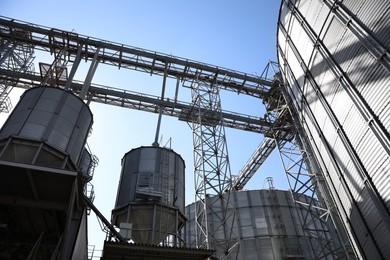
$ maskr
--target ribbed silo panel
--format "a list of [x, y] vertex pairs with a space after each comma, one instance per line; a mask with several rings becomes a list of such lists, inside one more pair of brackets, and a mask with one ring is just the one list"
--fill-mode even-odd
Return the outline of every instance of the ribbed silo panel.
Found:
[[326, 5], [322, 3], [322, 5], [320, 6], [315, 19], [312, 24], [312, 27], [316, 34], [320, 36], [322, 36], [323, 35], [321, 30], [328, 19], [327, 20], [330, 10]]
[[[360, 209], [365, 217], [365, 219], [367, 223], [371, 230], [375, 230], [381, 222], [383, 224], [383, 220], [381, 216], [374, 203], [372, 203], [371, 204], [372, 198], [370, 194], [367, 189], [366, 187], [365, 189], [363, 189], [360, 195], [362, 201], [358, 201], [358, 204]], [[387, 234], [389, 231], [387, 227], [382, 225], [381, 229], [387, 230]]]
[[[389, 26], [387, 22], [388, 21], [390, 20], [390, 8], [387, 8], [386, 12], [384, 13], [382, 17], [379, 18], [376, 26], [375, 26], [373, 34], [376, 39], [380, 42], [389, 50], [390, 41], [389, 32]], [[388, 1], [381, 1], [384, 3], [388, 3]]]
[[[352, 56], [348, 67], [345, 71], [353, 86], [360, 92], [369, 81], [370, 80], [376, 80], [369, 77], [375, 72], [377, 67], [377, 63], [373, 56], [362, 46], [359, 46], [358, 51], [355, 52], [353, 58]], [[379, 90], [378, 88], [378, 93], [383, 93], [384, 90]]]
[[[373, 184], [378, 191], [382, 200], [387, 204], [387, 209], [389, 204], [390, 198], [389, 194], [390, 186], [390, 181], [388, 177], [389, 171], [383, 170], [389, 167], [385, 164], [388, 164], [390, 158], [388, 154], [377, 139], [371, 131], [367, 131], [367, 133], [359, 144], [357, 151], [359, 155], [360, 159], [365, 166], [367, 172], [372, 180]], [[379, 169], [384, 169], [380, 172]], [[372, 151], [375, 149], [375, 152]]]
[[20, 136], [27, 137], [40, 140], [39, 139], [43, 138], [43, 136], [49, 123], [53, 116], [52, 112], [47, 111], [37, 110], [32, 110], [25, 124], [22, 128], [20, 132]]
[[299, 2], [298, 0], [296, 6], [304, 16], [305, 15], [310, 11], [310, 9], [312, 0], [306, 0], [308, 1], [301, 0]]
[[38, 101], [36, 104], [35, 109], [39, 111], [54, 111], [56, 108], [60, 99], [58, 96], [54, 96], [54, 95], [52, 96], [42, 96]]
[[346, 166], [346, 171], [342, 173], [345, 178], [348, 186], [348, 189], [356, 202], [360, 202], [362, 200], [361, 196], [361, 192], [365, 187], [366, 183], [364, 178], [356, 167], [354, 163], [351, 159], [345, 159], [349, 161], [339, 161], [339, 164], [344, 163]]
[[327, 49], [332, 56], [338, 48], [339, 42], [340, 41], [335, 41], [335, 39], [341, 39], [344, 35], [346, 31], [345, 26], [345, 25], [341, 23], [338, 19], [333, 16], [329, 17], [330, 22], [328, 26], [325, 30], [324, 32], [324, 36], [322, 40], [324, 45], [328, 48]]
[[282, 23], [285, 28], [287, 28], [289, 27], [291, 15], [289, 13], [289, 9], [286, 4], [287, 3], [283, 3], [282, 8], [281, 6], [280, 21]]
[[[295, 55], [291, 48], [288, 45], [286, 49], [288, 54], [287, 58], [290, 60], [291, 60], [291, 64], [289, 64], [293, 75], [299, 85], [298, 87], [302, 86], [304, 83], [305, 79], [303, 75], [304, 75], [304, 73], [300, 65], [300, 63], [298, 59]], [[299, 92], [294, 91], [294, 92], [296, 95], [297, 96]]]
[[310, 24], [314, 24], [317, 19], [318, 15], [320, 12], [323, 4], [322, 1], [318, 0], [311, 0], [305, 14], [303, 13], [302, 13], [305, 17], [306, 21]]
[[348, 94], [341, 85], [338, 85], [338, 87], [335, 93], [332, 103], [331, 102], [332, 109], [336, 115], [339, 122], [342, 124], [347, 120], [347, 116], [348, 116], [351, 109], [354, 105]]
[[289, 89], [288, 91], [292, 93], [290, 95], [294, 96], [294, 105], [300, 109], [302, 109], [302, 93], [298, 90], [300, 89], [295, 80], [295, 78], [292, 74], [288, 74], [288, 76], [287, 76], [292, 83], [289, 87]]
[[[388, 241], [381, 241], [383, 238], [383, 233], [387, 233], [389, 236], [390, 231], [387, 225], [383, 221], [383, 219], [374, 203], [371, 202], [372, 198], [367, 190], [368, 189], [364, 189], [361, 194], [362, 201], [357, 202], [362, 213], [365, 217], [366, 222], [372, 232], [375, 239], [375, 243], [382, 247], [382, 254], [385, 255], [390, 253], [388, 245]], [[369, 238], [365, 239], [365, 237], [361, 237], [362, 244], [370, 243], [369, 244], [373, 243]], [[370, 255], [374, 249], [367, 246], [366, 247]]]
[[354, 198], [357, 202], [359, 199], [359, 195], [364, 186], [364, 180], [351, 159], [351, 151], [348, 151], [347, 144], [344, 143], [340, 137], [336, 142], [334, 147], [334, 151], [333, 153], [338, 165], [345, 180], [349, 190]]
[[322, 82], [324, 79], [325, 74], [323, 72], [327, 70], [328, 66], [321, 54], [317, 51], [315, 51], [312, 63], [310, 69], [309, 67], [312, 76], [316, 82]]
[[367, 129], [364, 118], [363, 118], [359, 112], [359, 111], [355, 106], [351, 106], [349, 109], [348, 114], [345, 121], [343, 123], [342, 121], [342, 126], [345, 133], [348, 137], [353, 149], [354, 149], [355, 151], [359, 141], [360, 141], [364, 134]]
[[386, 256], [390, 256], [390, 247], [388, 246], [389, 242], [389, 230], [385, 228], [386, 226], [384, 222], [382, 222], [378, 224], [374, 230], [374, 232], [376, 235], [378, 245], [382, 248], [384, 248], [384, 255]]
[[357, 14], [357, 18], [361, 21], [360, 22], [369, 28], [374, 32], [374, 36], [377, 30], [378, 26], [377, 28], [378, 23], [384, 15], [388, 11], [390, 6], [390, 2], [389, 1], [377, 0], [366, 0], [363, 5], [362, 7]]
[[[359, 142], [358, 146], [356, 150], [358, 154], [360, 159], [365, 167], [366, 171], [371, 174], [375, 172], [389, 156], [381, 144], [375, 136], [371, 130], [367, 129], [363, 137]], [[362, 128], [362, 132], [364, 131]], [[372, 151], [375, 150], [375, 152]]]
[[[361, 94], [374, 113], [378, 115], [379, 119], [383, 124], [383, 117], [387, 117], [385, 115], [390, 113], [390, 110], [385, 108], [388, 104], [390, 100], [389, 82], [388, 73], [381, 65], [375, 64], [373, 71], [372, 69], [372, 74], [367, 75], [366, 83], [360, 90]], [[389, 125], [386, 129], [390, 129]]]
[[372, 176], [372, 179], [374, 183], [376, 188], [380, 194], [382, 194], [383, 199], [386, 204], [386, 208], [390, 211], [390, 178], [388, 178], [388, 174], [390, 171], [390, 159], [389, 156]]
[[345, 0], [341, 3], [353, 14], [356, 15], [357, 12], [360, 11], [361, 8], [366, 0]]
[[379, 119], [385, 128], [386, 129], [390, 129], [390, 99], [389, 102], [384, 106], [382, 111], [378, 114]]
[[[343, 145], [340, 139], [336, 140], [333, 150], [337, 151], [337, 153], [333, 154], [336, 163], [343, 163], [338, 165], [338, 168], [330, 162], [329, 162], [328, 166], [328, 170], [330, 174], [331, 178], [332, 185], [334, 185], [336, 189], [336, 194], [334, 195], [340, 197], [340, 203], [345, 210], [347, 215], [349, 213], [348, 210], [350, 210], [353, 204], [353, 199], [347, 186], [349, 183], [348, 178], [345, 174], [347, 168], [347, 164], [349, 160], [341, 161], [346, 158], [348, 154]], [[323, 158], [330, 158], [328, 154]]]
[[[356, 37], [348, 30], [347, 30], [340, 41], [338, 42], [338, 46], [332, 55], [334, 60], [339, 66], [343, 71], [347, 72], [347, 75], [350, 76], [348, 70], [355, 74], [355, 70], [352, 64], [354, 60], [355, 62], [360, 57], [365, 54], [363, 50], [362, 52], [363, 47]], [[333, 37], [330, 34], [329, 37]]]
[[[309, 106], [312, 112], [316, 117], [315, 119], [318, 126], [321, 127], [324, 125], [325, 121], [328, 116], [327, 112], [324, 107], [322, 103], [316, 95], [316, 92], [314, 92], [315, 90], [313, 89], [312, 97], [308, 97]], [[307, 84], [307, 86], [310, 86], [312, 84]], [[308, 90], [310, 90], [309, 87]]]

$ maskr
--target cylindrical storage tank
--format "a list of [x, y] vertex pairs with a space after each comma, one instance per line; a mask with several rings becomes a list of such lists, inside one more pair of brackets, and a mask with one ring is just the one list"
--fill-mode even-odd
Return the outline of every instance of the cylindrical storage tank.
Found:
[[[74, 165], [76, 165], [82, 152], [93, 121], [91, 112], [88, 106], [79, 98], [70, 92], [58, 88], [48, 87], [37, 87], [25, 91], [17, 105], [3, 126], [0, 132], [0, 140], [11, 137], [42, 142], [62, 153], [67, 155], [72, 161]], [[25, 154], [27, 149], [23, 148]], [[26, 153], [26, 157], [31, 156]]]
[[[315, 252], [322, 249], [319, 243], [326, 243], [326, 241], [317, 240], [306, 236], [303, 230], [303, 214], [307, 213], [301, 211], [294, 202], [289, 191], [275, 190], [249, 190], [247, 191], [239, 191], [230, 193], [230, 199], [234, 201], [235, 209], [230, 208], [227, 213], [229, 216], [233, 209], [235, 212], [235, 222], [233, 225], [233, 235], [232, 240], [238, 241], [239, 245], [239, 253], [237, 259], [241, 260], [252, 259], [265, 259], [269, 260], [290, 259], [317, 259], [316, 255], [326, 255], [326, 252]], [[195, 209], [196, 203], [186, 206], [186, 216], [188, 220], [186, 224], [186, 240], [189, 246], [194, 246], [196, 237], [195, 230]], [[318, 238], [323, 237], [323, 233], [327, 233], [327, 226], [318, 220], [312, 219], [311, 233], [318, 232]], [[208, 213], [208, 223], [215, 223], [209, 225], [210, 233], [214, 233], [214, 229], [218, 228], [219, 211], [214, 214]], [[225, 253], [216, 251], [215, 255], [218, 259], [222, 259]], [[206, 203], [211, 204], [216, 197], [208, 197]], [[301, 196], [303, 202], [308, 203], [310, 198], [306, 196]], [[332, 259], [332, 251], [329, 254], [326, 259]], [[227, 193], [222, 196], [228, 196]]]
[[131, 225], [131, 234], [129, 238], [139, 243], [150, 244], [158, 244], [168, 237], [169, 235], [178, 236], [179, 232], [185, 221], [184, 215], [185, 191], [184, 183], [185, 177], [185, 164], [181, 156], [170, 149], [152, 146], [136, 148], [125, 154], [122, 160], [122, 168], [115, 207], [112, 212], [114, 223], [119, 228], [123, 223]]
[[285, 80], [284, 88], [286, 99], [290, 100], [290, 107], [297, 115], [297, 121], [303, 130], [301, 135], [312, 151], [312, 156], [319, 166], [348, 236], [359, 258], [364, 259], [388, 259], [390, 255], [390, 155], [390, 57], [389, 53], [390, 47], [389, 33], [390, 27], [390, 1], [374, 0], [362, 0], [356, 1], [284, 0], [281, 6], [278, 24], [277, 44], [280, 69]]

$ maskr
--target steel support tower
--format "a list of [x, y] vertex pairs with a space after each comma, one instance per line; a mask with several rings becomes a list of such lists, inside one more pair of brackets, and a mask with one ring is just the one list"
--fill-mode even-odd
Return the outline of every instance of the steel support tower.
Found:
[[[239, 249], [238, 242], [233, 239], [233, 226], [235, 218], [233, 200], [230, 195], [224, 196], [222, 195], [231, 189], [231, 175], [225, 131], [222, 125], [222, 116], [221, 103], [219, 93], [219, 86], [205, 82], [196, 79], [192, 85], [192, 102], [195, 110], [197, 110], [197, 116], [193, 118], [192, 123], [194, 158], [195, 196], [196, 209], [195, 210], [197, 245], [208, 249], [215, 249], [219, 252], [224, 252], [220, 259], [236, 259]], [[216, 218], [212, 222], [208, 215], [212, 215]]]
[[[4, 38], [0, 38], [0, 69], [11, 70], [17, 72], [30, 72], [34, 71], [33, 61], [34, 57], [34, 48], [32, 44], [26, 43], [16, 43], [10, 39]], [[3, 79], [0, 83], [0, 113], [3, 112], [8, 113], [12, 108], [11, 100], [9, 99], [9, 94], [12, 90], [16, 82], [11, 82]], [[26, 38], [31, 38], [31, 33], [23, 30], [15, 30], [14, 33]]]

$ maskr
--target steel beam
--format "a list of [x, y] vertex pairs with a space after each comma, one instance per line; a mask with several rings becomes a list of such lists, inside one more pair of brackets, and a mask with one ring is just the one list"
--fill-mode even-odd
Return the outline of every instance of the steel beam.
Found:
[[[155, 113], [159, 113], [159, 106], [163, 107], [162, 115], [167, 115], [177, 117], [181, 120], [190, 122], [197, 114], [192, 105], [188, 103], [177, 101], [175, 102], [167, 98], [162, 99], [156, 96], [141, 94], [122, 89], [112, 88], [105, 86], [95, 84], [91, 84], [86, 97], [91, 97], [94, 102], [135, 109]], [[264, 119], [247, 115], [235, 113], [230, 111], [222, 111], [222, 115], [223, 119], [222, 124], [227, 127], [259, 133], [268, 133], [272, 125]], [[5, 82], [11, 83], [18, 87], [27, 89], [40, 84], [41, 77], [37, 74], [26, 72], [20, 72], [0, 69], [0, 83]], [[84, 83], [75, 81], [71, 83], [70, 88], [75, 94], [79, 93]], [[213, 114], [206, 111], [202, 111], [204, 123], [213, 123]], [[66, 82], [59, 82], [59, 86], [64, 86]]]
[[73, 59], [77, 54], [79, 47], [83, 45], [82, 57], [87, 60], [92, 60], [98, 47], [100, 50], [98, 60], [103, 63], [123, 68], [140, 71], [157, 75], [163, 75], [166, 67], [168, 76], [174, 78], [179, 78], [183, 81], [191, 81], [197, 78], [209, 83], [219, 85], [223, 89], [261, 98], [268, 95], [268, 90], [273, 82], [267, 79], [237, 71], [178, 57], [125, 45], [94, 38], [66, 31], [59, 30], [31, 24], [4, 17], [0, 17], [0, 38], [7, 39], [20, 44], [30, 44], [38, 49], [53, 53], [59, 50], [66, 49], [68, 56]]

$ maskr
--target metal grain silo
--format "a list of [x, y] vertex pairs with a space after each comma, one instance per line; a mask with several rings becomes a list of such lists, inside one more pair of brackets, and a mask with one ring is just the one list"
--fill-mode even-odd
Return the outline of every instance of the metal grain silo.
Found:
[[[303, 221], [301, 209], [296, 206], [289, 191], [275, 190], [253, 190], [232, 192], [230, 195], [235, 201], [235, 208], [227, 211], [235, 210], [235, 222], [233, 226], [233, 239], [239, 241], [239, 254], [236, 259], [265, 259], [269, 260], [278, 259], [315, 259], [316, 254], [315, 250], [321, 250], [320, 243], [325, 242], [307, 237], [303, 229]], [[186, 224], [186, 240], [189, 246], [195, 245], [195, 203], [186, 206], [186, 216], [188, 220]], [[324, 226], [320, 221], [312, 219], [312, 225], [313, 232], [327, 232], [327, 226]], [[212, 214], [208, 214], [209, 222], [213, 223], [219, 220], [217, 216]], [[219, 259], [223, 258], [224, 252], [216, 252], [215, 256]], [[307, 202], [311, 199], [306, 196], [302, 196], [302, 201]], [[218, 225], [211, 225], [212, 233]], [[210, 203], [216, 197], [208, 197]], [[332, 259], [330, 254], [328, 259]], [[320, 238], [321, 234], [316, 237]]]
[[158, 244], [163, 241], [168, 244], [176, 245], [180, 230], [185, 223], [184, 212], [185, 195], [184, 194], [185, 189], [184, 184], [185, 164], [181, 156], [170, 149], [152, 146], [133, 149], [124, 156], [122, 160], [122, 168], [115, 207], [112, 213], [114, 223], [117, 227], [126, 226], [130, 234], [127, 238], [133, 240], [138, 243], [149, 244]]
[[83, 200], [83, 189], [87, 181], [91, 179], [91, 165], [94, 158], [84, 147], [92, 122], [92, 115], [88, 106], [79, 98], [70, 92], [58, 88], [48, 87], [38, 87], [27, 90], [23, 95], [17, 105], [4, 124], [0, 132], [0, 219], [6, 232], [2, 232], [2, 241], [8, 242], [0, 251], [0, 258], [24, 259], [33, 257], [39, 259], [86, 259], [87, 253], [87, 210]]
[[281, 6], [278, 24], [277, 42], [279, 66], [285, 80], [285, 96], [296, 116], [296, 121], [304, 131], [300, 135], [312, 150], [312, 155], [317, 163], [336, 206], [347, 234], [359, 257], [366, 259], [387, 259], [390, 255], [390, 118], [390, 92], [389, 88], [390, 78], [390, 2], [379, 0], [340, 1], [300, 0], [283, 0]]
[[[12, 137], [14, 140], [13, 153], [11, 150], [8, 154], [3, 154], [3, 159], [10, 160], [14, 160], [27, 163], [34, 163], [47, 166], [64, 167], [60, 164], [70, 164], [77, 165], [82, 152], [89, 132], [92, 124], [92, 114], [88, 106], [80, 99], [70, 92], [58, 88], [48, 87], [37, 87], [28, 90], [24, 93], [12, 113], [4, 124], [0, 132], [0, 140]], [[27, 142], [37, 142], [42, 143], [51, 148], [45, 149], [40, 148], [35, 144], [31, 143], [27, 145]], [[68, 159], [58, 159], [61, 155], [65, 155], [71, 161], [63, 162]], [[16, 140], [26, 140], [24, 141], [14, 141]]]

